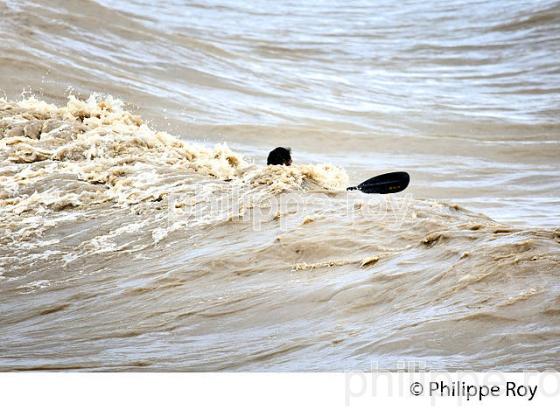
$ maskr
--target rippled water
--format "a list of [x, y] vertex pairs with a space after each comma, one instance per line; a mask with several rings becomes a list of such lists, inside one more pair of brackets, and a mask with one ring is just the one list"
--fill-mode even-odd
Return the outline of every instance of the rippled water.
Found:
[[[327, 1], [298, 2], [236, 1], [167, 2], [117, 1], [0, 1], [0, 87], [7, 99], [0, 104], [0, 217], [1, 369], [53, 368], [211, 370], [223, 369], [330, 370], [379, 366], [393, 369], [399, 360], [419, 360], [437, 369], [557, 369], [559, 357], [558, 283], [560, 191], [560, 1], [465, 2], [432, 0], [395, 2]], [[344, 185], [392, 170], [407, 170], [413, 179], [410, 188], [390, 200], [373, 198], [375, 213], [348, 212], [367, 208], [364, 194], [345, 196]], [[296, 165], [291, 170], [262, 168], [268, 151], [278, 145], [292, 146]], [[170, 206], [177, 197], [182, 204], [203, 206], [204, 213], [169, 224]], [[242, 221], [232, 218], [231, 209], [207, 210], [222, 198], [240, 195]], [[298, 194], [299, 206], [269, 211], [281, 193]], [[85, 102], [67, 98], [69, 94], [86, 98], [94, 92], [102, 95]], [[21, 100], [22, 91], [37, 98]]]

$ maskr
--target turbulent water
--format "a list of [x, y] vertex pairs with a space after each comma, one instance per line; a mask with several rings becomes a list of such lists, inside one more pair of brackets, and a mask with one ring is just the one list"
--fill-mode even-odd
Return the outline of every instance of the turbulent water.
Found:
[[[560, 121], [560, 1], [493, 1], [312, 2], [218, 1], [181, 2], [103, 1], [0, 1], [0, 176], [0, 370], [61, 369], [114, 370], [337, 370], [417, 368], [448, 370], [560, 370]], [[401, 194], [380, 196], [345, 191], [346, 186], [395, 169], [410, 172], [412, 185]], [[293, 167], [264, 166], [268, 150], [281, 145], [293, 147]]]

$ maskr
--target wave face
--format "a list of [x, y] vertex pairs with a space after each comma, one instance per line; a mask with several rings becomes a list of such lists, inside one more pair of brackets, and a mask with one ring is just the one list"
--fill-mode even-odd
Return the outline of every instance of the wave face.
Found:
[[[395, 2], [262, 2], [210, 1], [157, 3], [142, 1], [0, 1], [0, 159], [0, 370], [59, 369], [126, 370], [303, 370], [396, 369], [404, 362], [434, 370], [558, 370], [560, 361], [559, 273], [560, 107], [560, 5], [559, 1], [507, 2], [411, 1]], [[376, 174], [403, 169], [412, 175], [412, 185], [402, 194], [378, 197], [344, 189]], [[268, 151], [279, 144], [294, 148], [293, 167], [263, 166]]]

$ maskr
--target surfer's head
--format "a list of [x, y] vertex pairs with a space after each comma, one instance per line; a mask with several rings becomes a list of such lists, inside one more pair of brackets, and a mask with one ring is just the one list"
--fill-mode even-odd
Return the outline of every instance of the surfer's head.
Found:
[[290, 166], [292, 163], [291, 152], [291, 148], [277, 147], [269, 153], [267, 160], [267, 165], [283, 165]]

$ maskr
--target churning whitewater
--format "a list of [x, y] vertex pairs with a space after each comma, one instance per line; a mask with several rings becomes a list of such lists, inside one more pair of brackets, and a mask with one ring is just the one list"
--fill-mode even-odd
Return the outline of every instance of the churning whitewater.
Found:
[[70, 96], [64, 107], [30, 97], [16, 101], [0, 100], [0, 269], [1, 329], [0, 370], [59, 369], [117, 370], [333, 370], [381, 368], [396, 369], [405, 359], [428, 369], [522, 370], [558, 368], [560, 335], [558, 270], [560, 261], [560, 232], [556, 229], [513, 227], [444, 201], [414, 199], [411, 195], [376, 196], [344, 191], [349, 179], [344, 169], [328, 164], [299, 164], [291, 167], [258, 165], [224, 145], [193, 144], [153, 129], [111, 96], [94, 95], [84, 100]]

